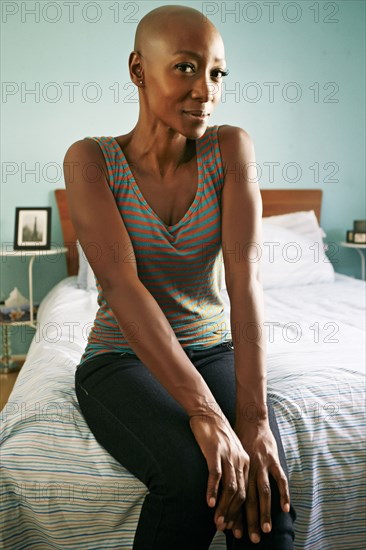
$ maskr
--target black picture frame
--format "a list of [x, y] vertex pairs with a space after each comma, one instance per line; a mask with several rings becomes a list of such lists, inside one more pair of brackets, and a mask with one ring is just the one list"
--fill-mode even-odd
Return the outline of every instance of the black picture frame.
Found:
[[51, 241], [51, 223], [52, 207], [16, 207], [15, 216], [14, 241], [14, 250], [49, 250]]

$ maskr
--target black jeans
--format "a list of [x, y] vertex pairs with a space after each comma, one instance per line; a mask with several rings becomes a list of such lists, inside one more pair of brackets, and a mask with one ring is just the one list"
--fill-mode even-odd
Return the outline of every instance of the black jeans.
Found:
[[[133, 550], [207, 550], [216, 532], [214, 517], [215, 509], [208, 506], [206, 498], [208, 475], [207, 463], [189, 425], [189, 419], [185, 410], [164, 388], [137, 356], [117, 353], [110, 353], [94, 357], [77, 368], [75, 375], [75, 389], [82, 413], [97, 441], [122, 465], [147, 486], [149, 491], [144, 500], [134, 540]], [[206, 350], [186, 350], [187, 355], [205, 380], [220, 407], [233, 427], [235, 419], [235, 381], [234, 352], [232, 344], [224, 343]], [[245, 513], [243, 504], [244, 537], [235, 540], [231, 529], [225, 531], [227, 550], [257, 549], [262, 550], [293, 550], [295, 510], [291, 503], [290, 513], [283, 512], [280, 506], [280, 494], [274, 478], [270, 474], [272, 529], [270, 533], [260, 532], [261, 540], [258, 544], [252, 543], [247, 534]], [[271, 429], [276, 439], [281, 465], [288, 478], [288, 473], [285, 456], [273, 408], [268, 399], [267, 404]]]

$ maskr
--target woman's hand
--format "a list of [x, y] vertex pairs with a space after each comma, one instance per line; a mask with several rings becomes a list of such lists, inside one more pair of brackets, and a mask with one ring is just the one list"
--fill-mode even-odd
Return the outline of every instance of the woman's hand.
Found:
[[271, 508], [271, 495], [269, 479], [269, 472], [277, 483], [281, 498], [281, 507], [284, 512], [289, 512], [290, 508], [290, 498], [287, 478], [281, 466], [278, 455], [277, 445], [267, 420], [259, 425], [254, 425], [249, 422], [234, 427], [240, 441], [250, 457], [250, 462], [249, 479], [246, 502], [245, 505], [249, 536], [254, 543], [260, 542], [260, 525], [264, 533], [270, 532], [272, 527], [270, 514]]
[[[227, 419], [215, 414], [206, 414], [189, 417], [190, 426], [195, 437], [207, 462], [209, 473], [207, 491], [207, 502], [210, 507], [215, 507], [220, 480], [222, 480], [222, 494], [215, 513], [215, 520], [218, 530], [233, 529], [235, 537], [240, 538], [243, 532], [241, 509], [246, 497], [249, 474], [249, 457]], [[240, 529], [240, 536], [236, 531]]]

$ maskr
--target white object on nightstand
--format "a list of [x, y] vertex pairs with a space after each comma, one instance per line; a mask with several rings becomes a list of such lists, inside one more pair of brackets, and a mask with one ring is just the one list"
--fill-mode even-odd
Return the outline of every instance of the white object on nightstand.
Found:
[[0, 251], [0, 256], [5, 257], [12, 257], [21, 258], [30, 256], [30, 260], [28, 268], [29, 304], [30, 310], [30, 317], [29, 321], [0, 322], [2, 329], [2, 343], [3, 345], [2, 356], [0, 360], [0, 372], [5, 373], [20, 369], [19, 361], [12, 361], [10, 338], [9, 337], [9, 326], [13, 326], [28, 325], [35, 329], [37, 328], [37, 321], [34, 320], [33, 301], [33, 264], [36, 256], [48, 256], [65, 253], [69, 250], [65, 247], [52, 247], [48, 250], [42, 249], [36, 250], [6, 250], [3, 245]]
[[361, 259], [361, 276], [362, 280], [365, 280], [365, 257], [362, 251], [362, 249], [366, 249], [366, 244], [361, 244], [344, 242], [340, 242], [339, 244], [344, 247], [352, 248], [357, 250], [360, 255]]

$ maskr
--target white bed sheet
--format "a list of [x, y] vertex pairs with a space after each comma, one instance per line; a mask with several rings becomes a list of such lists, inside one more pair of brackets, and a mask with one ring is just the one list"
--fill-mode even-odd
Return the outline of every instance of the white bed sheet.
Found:
[[[74, 390], [74, 371], [86, 344], [87, 335], [97, 310], [97, 292], [76, 289], [76, 277], [68, 277], [53, 288], [41, 304], [38, 315], [39, 325], [27, 357], [8, 402], [2, 413], [1, 465], [2, 523], [5, 527], [0, 534], [0, 543], [5, 550], [36, 549], [112, 549], [131, 548], [135, 529], [147, 488], [124, 468], [97, 443], [81, 414]], [[295, 548], [309, 550], [361, 549], [365, 538], [364, 413], [365, 330], [366, 286], [364, 282], [336, 273], [335, 283], [265, 290], [265, 315], [267, 326], [267, 350], [268, 392], [273, 402], [288, 462], [292, 500], [297, 512]], [[218, 531], [210, 550], [225, 549], [224, 535]], [[227, 292], [222, 290], [228, 314], [230, 307]]]

